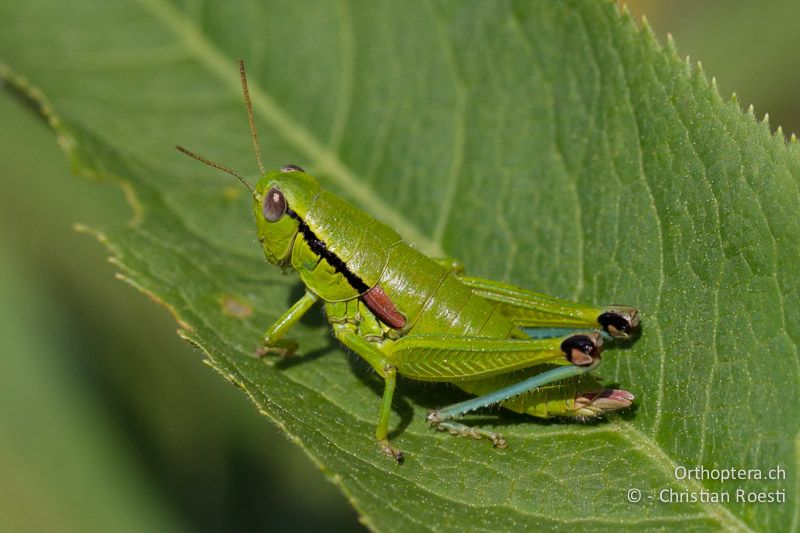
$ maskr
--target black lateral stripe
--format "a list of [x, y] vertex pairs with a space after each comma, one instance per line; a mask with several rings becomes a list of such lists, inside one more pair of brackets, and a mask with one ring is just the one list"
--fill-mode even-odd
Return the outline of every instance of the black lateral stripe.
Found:
[[359, 277], [349, 270], [345, 263], [336, 254], [329, 250], [324, 242], [316, 237], [312, 230], [308, 226], [293, 210], [287, 208], [286, 213], [292, 218], [298, 221], [299, 225], [298, 229], [309, 246], [311, 250], [329, 263], [334, 268], [337, 273], [341, 273], [352, 287], [360, 294], [367, 292], [369, 288]]

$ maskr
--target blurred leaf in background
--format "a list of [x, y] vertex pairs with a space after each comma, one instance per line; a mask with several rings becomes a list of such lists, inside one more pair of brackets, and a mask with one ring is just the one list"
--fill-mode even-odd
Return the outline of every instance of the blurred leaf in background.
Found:
[[800, 132], [800, 53], [800, 34], [797, 30], [800, 19], [800, 3], [795, 0], [771, 0], [767, 2], [755, 2], [747, 0], [632, 0], [626, 3], [636, 15], [645, 15], [662, 43], [667, 33], [672, 33], [682, 54], [689, 55], [693, 61], [701, 61], [708, 75], [716, 77], [722, 98], [736, 92], [743, 107], [754, 105], [757, 116], [769, 112], [771, 127], [782, 126], [786, 134]]
[[37, 531], [57, 528], [63, 531], [144, 530], [172, 531], [180, 529], [181, 520], [153, 488], [151, 475], [136, 458], [135, 444], [128, 441], [127, 431], [116, 417], [114, 406], [101, 401], [81, 365], [92, 364], [85, 360], [87, 341], [74, 327], [79, 322], [59, 296], [51, 292], [56, 286], [41, 280], [52, 281], [52, 271], [41, 273], [42, 264], [29, 264], [5, 238], [0, 243], [0, 351], [3, 355], [3, 369], [0, 375], [0, 528], [9, 531]]

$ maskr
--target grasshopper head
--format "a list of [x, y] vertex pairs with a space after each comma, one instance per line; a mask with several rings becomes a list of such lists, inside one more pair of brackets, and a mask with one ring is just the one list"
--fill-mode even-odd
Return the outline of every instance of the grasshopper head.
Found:
[[262, 175], [255, 188], [238, 173], [220, 164], [205, 158], [181, 146], [175, 146], [179, 151], [212, 167], [223, 171], [235, 177], [252, 193], [254, 200], [253, 209], [257, 227], [258, 236], [267, 259], [274, 264], [283, 265], [290, 260], [294, 240], [301, 227], [301, 220], [320, 191], [319, 183], [296, 165], [286, 165], [278, 171], [266, 172], [258, 139], [252, 103], [250, 98], [243, 59], [238, 61], [244, 99], [247, 109], [252, 138], [257, 162]]
[[295, 237], [299, 230], [299, 217], [303, 216], [321, 188], [316, 180], [304, 172], [301, 168], [294, 165], [286, 165], [279, 171], [269, 172], [263, 175], [255, 187], [253, 208], [259, 240], [267, 259], [274, 264], [285, 264], [290, 258]]

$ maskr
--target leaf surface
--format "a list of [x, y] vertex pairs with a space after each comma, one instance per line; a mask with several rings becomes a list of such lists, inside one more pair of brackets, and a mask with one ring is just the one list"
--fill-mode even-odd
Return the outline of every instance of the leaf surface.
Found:
[[[79, 174], [117, 179], [129, 193], [135, 213], [129, 228], [94, 232], [107, 244], [125, 279], [173, 311], [186, 338], [201, 348], [211, 366], [237, 385], [329, 474], [376, 529], [642, 528], [657, 527], [784, 529], [798, 526], [797, 483], [798, 412], [793, 408], [800, 379], [797, 347], [800, 282], [799, 149], [719, 96], [703, 76], [606, 2], [491, 2], [363, 3], [267, 2], [257, 7], [144, 0], [126, 5], [5, 2], [0, 7], [0, 55], [3, 75], [25, 90], [32, 84], [48, 96], [44, 108]], [[255, 169], [235, 60], [247, 60], [251, 91], [268, 166], [298, 163], [330, 188], [391, 225], [423, 251], [459, 258], [471, 273], [589, 302], [633, 304], [643, 311], [643, 337], [633, 345], [607, 351], [601, 375], [637, 395], [637, 409], [597, 424], [543, 422], [504, 413], [479, 418], [481, 424], [501, 430], [511, 443], [506, 451], [429, 430], [424, 420], [428, 409], [464, 398], [456, 390], [401, 381], [393, 418], [394, 441], [409, 457], [401, 468], [379, 455], [372, 439], [382, 383], [333, 341], [320, 315], [306, 319], [294, 334], [305, 357], [272, 366], [248, 357], [262, 333], [301, 293], [297, 280], [264, 263], [255, 237], [247, 194], [234, 181], [173, 152], [178, 143], [253, 177]], [[675, 467], [786, 469], [786, 480], [677, 480]], [[730, 492], [729, 503], [661, 503], [661, 490]], [[735, 501], [736, 488], [748, 492], [786, 490], [786, 504], [752, 504]], [[629, 503], [628, 489], [642, 490], [642, 502]]]

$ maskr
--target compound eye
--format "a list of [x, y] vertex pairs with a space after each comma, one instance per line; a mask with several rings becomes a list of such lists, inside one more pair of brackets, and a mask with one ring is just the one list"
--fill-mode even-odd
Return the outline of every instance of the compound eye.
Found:
[[284, 215], [287, 209], [287, 205], [286, 200], [282, 192], [276, 187], [271, 187], [264, 198], [263, 205], [263, 214], [266, 220], [270, 222], [276, 222]]
[[305, 172], [304, 169], [299, 166], [291, 164], [287, 165], [286, 165], [281, 168], [281, 172], [296, 172], [294, 171], [301, 172]]

